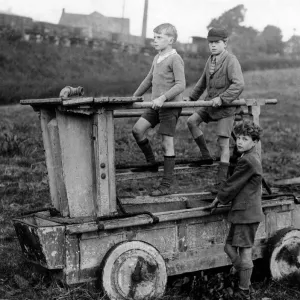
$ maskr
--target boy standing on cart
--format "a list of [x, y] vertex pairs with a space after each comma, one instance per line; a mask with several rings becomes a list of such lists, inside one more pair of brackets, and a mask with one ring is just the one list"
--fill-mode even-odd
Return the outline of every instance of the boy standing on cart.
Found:
[[148, 139], [145, 134], [150, 127], [154, 128], [160, 122], [160, 126], [158, 131], [162, 136], [162, 145], [164, 156], [164, 174], [161, 182], [157, 189], [151, 192], [150, 196], [159, 196], [169, 194], [172, 181], [175, 162], [174, 137], [176, 125], [182, 109], [180, 108], [163, 108], [162, 106], [165, 101], [170, 101], [175, 102], [183, 100], [182, 92], [185, 88], [184, 62], [173, 46], [177, 39], [177, 32], [175, 27], [168, 23], [157, 26], [154, 30], [154, 47], [158, 52], [153, 61], [150, 71], [146, 77], [135, 92], [133, 96], [142, 96], [152, 86], [152, 108], [146, 109], [134, 126], [132, 132], [137, 143], [144, 155], [148, 164], [146, 170], [154, 172], [158, 172], [158, 165]]
[[227, 178], [230, 157], [229, 140], [233, 127], [234, 120], [237, 107], [230, 107], [222, 105], [228, 104], [237, 99], [242, 92], [244, 87], [244, 81], [240, 64], [235, 56], [229, 53], [226, 49], [228, 41], [228, 32], [223, 28], [213, 28], [209, 30], [207, 38], [211, 55], [206, 63], [205, 68], [201, 77], [193, 89], [189, 97], [190, 101], [197, 101], [206, 89], [207, 91], [205, 101], [211, 100], [213, 103], [212, 107], [202, 107], [196, 110], [194, 114], [188, 118], [187, 124], [192, 135], [201, 152], [201, 161], [190, 165], [197, 166], [204, 164], [212, 164], [213, 160], [207, 147], [205, 139], [199, 125], [203, 122], [207, 123], [212, 122], [217, 122], [217, 129], [218, 143], [220, 150], [220, 162], [218, 167], [217, 180], [216, 185], [212, 192], [216, 193], [222, 184]]
[[239, 275], [239, 285], [238, 289], [235, 293], [235, 299], [250, 299], [250, 281], [253, 267], [252, 256], [252, 250], [258, 225], [264, 218], [261, 201], [262, 185], [262, 170], [261, 161], [255, 146], [260, 139], [261, 131], [260, 127], [249, 120], [235, 126], [234, 131], [237, 138], [237, 149], [242, 154], [238, 161], [232, 176], [225, 182], [219, 191], [215, 199], [206, 209], [215, 209], [219, 203], [224, 204], [231, 202], [231, 207], [229, 212], [228, 219], [231, 225], [225, 244], [224, 250], [231, 260], [233, 265], [233, 270], [238, 271]]

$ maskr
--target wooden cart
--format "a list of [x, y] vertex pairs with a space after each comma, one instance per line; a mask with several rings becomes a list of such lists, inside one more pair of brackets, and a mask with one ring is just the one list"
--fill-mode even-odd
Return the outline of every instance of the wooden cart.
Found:
[[[224, 241], [228, 228], [227, 218], [228, 206], [221, 206], [212, 214], [202, 209], [208, 204], [209, 193], [175, 194], [156, 198], [144, 196], [118, 199], [116, 192], [118, 182], [150, 176], [160, 176], [160, 172], [156, 173], [115, 173], [114, 118], [136, 116], [141, 115], [141, 109], [152, 106], [149, 102], [141, 102], [142, 98], [111, 97], [89, 98], [78, 97], [71, 99], [48, 99], [22, 100], [21, 103], [30, 105], [40, 113], [41, 125], [53, 208], [14, 219], [14, 225], [24, 255], [27, 260], [60, 274], [65, 283], [72, 284], [100, 280], [104, 290], [111, 299], [142, 299], [153, 296], [160, 296], [164, 293], [168, 276], [223, 266], [232, 264], [223, 251]], [[276, 243], [278, 249], [293, 244], [299, 259], [300, 239], [300, 206], [297, 198], [292, 195], [270, 195], [262, 202], [265, 218], [258, 228], [253, 255], [253, 259], [262, 258], [267, 252], [267, 240], [279, 231], [280, 239]], [[246, 113], [258, 124], [261, 105], [276, 104], [276, 100], [268, 99], [236, 100], [232, 105], [240, 105]], [[210, 179], [214, 179], [216, 169], [214, 165], [200, 168], [193, 168], [186, 166], [176, 166], [175, 173], [183, 175], [192, 172], [203, 174], [210, 174]], [[275, 273], [275, 277], [287, 272], [285, 259], [277, 253], [273, 260]], [[164, 107], [195, 107], [211, 105], [211, 101], [165, 103]], [[183, 111], [182, 115], [190, 115], [190, 111]], [[208, 180], [208, 176], [203, 176], [203, 180]]]

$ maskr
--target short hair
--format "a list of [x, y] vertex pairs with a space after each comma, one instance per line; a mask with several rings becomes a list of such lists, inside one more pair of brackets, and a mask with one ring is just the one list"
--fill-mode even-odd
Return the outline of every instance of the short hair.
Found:
[[262, 130], [261, 127], [249, 120], [244, 120], [244, 121], [238, 124], [234, 127], [234, 131], [235, 135], [242, 135], [249, 136], [251, 137], [253, 141], [259, 141], [262, 134]]
[[159, 34], [163, 33], [169, 36], [173, 37], [174, 41], [174, 44], [177, 40], [177, 38], [178, 36], [176, 28], [172, 24], [168, 23], [164, 23], [154, 28], [153, 32], [155, 33], [159, 33]]

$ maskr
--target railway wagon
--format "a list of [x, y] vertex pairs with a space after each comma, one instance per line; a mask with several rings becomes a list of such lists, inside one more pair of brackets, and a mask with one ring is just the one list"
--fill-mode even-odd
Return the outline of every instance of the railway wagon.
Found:
[[[209, 192], [183, 193], [157, 197], [144, 196], [126, 197], [117, 194], [116, 186], [120, 183], [125, 184], [132, 180], [158, 179], [161, 173], [133, 172], [129, 168], [120, 172], [115, 164], [114, 118], [141, 116], [141, 110], [152, 105], [148, 102], [143, 102], [143, 97], [65, 97], [61, 98], [21, 100], [21, 104], [30, 105], [39, 112], [49, 180], [50, 193], [52, 205], [49, 209], [38, 210], [14, 219], [14, 226], [25, 258], [29, 261], [52, 271], [67, 284], [74, 284], [92, 281], [101, 282], [103, 289], [111, 299], [142, 299], [162, 296], [165, 290], [168, 276], [225, 266], [231, 264], [223, 250], [224, 242], [228, 228], [227, 218], [228, 206], [219, 206], [213, 214], [204, 209], [213, 198]], [[258, 227], [253, 254], [253, 260], [269, 255], [272, 274], [276, 279], [299, 270], [300, 252], [300, 207], [298, 198], [291, 194], [273, 194], [266, 184], [263, 196], [263, 208], [265, 219]], [[276, 103], [276, 99], [239, 99], [230, 104], [240, 106], [247, 117], [259, 124], [260, 107]], [[186, 164], [176, 164], [175, 175], [186, 176], [196, 174], [203, 183], [215, 180], [216, 164], [194, 168], [190, 167]], [[191, 115], [191, 108], [212, 105], [211, 101], [199, 101], [193, 102], [164, 103], [165, 107], [183, 106], [182, 116]], [[255, 151], [261, 152], [260, 143]], [[268, 245], [274, 240], [272, 250]]]

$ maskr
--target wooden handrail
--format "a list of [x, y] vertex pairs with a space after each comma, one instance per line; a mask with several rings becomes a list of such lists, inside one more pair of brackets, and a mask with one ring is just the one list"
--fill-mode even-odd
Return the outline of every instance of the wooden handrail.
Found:
[[[80, 106], [84, 105], [90, 108], [93, 107], [103, 106], [111, 110], [128, 109], [136, 109], [151, 108], [152, 106], [151, 101], [143, 102], [143, 97], [95, 97], [97, 98], [89, 97], [76, 97], [78, 98], [63, 99], [59, 98], [37, 99], [31, 99], [21, 100], [20, 103], [24, 105], [34, 105], [32, 106], [48, 105]], [[163, 105], [164, 108], [172, 108], [179, 107], [183, 108], [190, 107], [188, 108], [205, 107], [211, 107], [213, 103], [210, 99], [210, 101], [200, 100], [196, 101], [165, 102]], [[274, 99], [240, 99], [236, 100], [229, 104], [223, 104], [223, 106], [259, 106], [269, 104], [276, 104], [278, 100]]]

